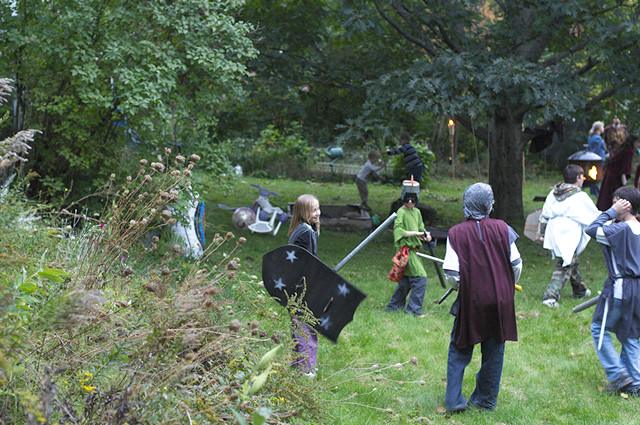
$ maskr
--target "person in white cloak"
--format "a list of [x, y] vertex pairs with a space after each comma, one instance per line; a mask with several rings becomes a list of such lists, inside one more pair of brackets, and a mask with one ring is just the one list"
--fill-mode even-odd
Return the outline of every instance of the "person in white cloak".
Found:
[[545, 200], [539, 223], [538, 237], [545, 249], [551, 250], [553, 256], [556, 260], [556, 266], [549, 284], [542, 298], [543, 304], [550, 307], [559, 307], [558, 300], [562, 289], [569, 280], [572, 286], [574, 298], [583, 298], [589, 296], [591, 292], [584, 283], [578, 269], [579, 265], [578, 256], [585, 248], [591, 238], [583, 231], [600, 213], [589, 195], [581, 190], [584, 180], [584, 170], [579, 166], [571, 163], [565, 167], [563, 174], [564, 182], [556, 184]]

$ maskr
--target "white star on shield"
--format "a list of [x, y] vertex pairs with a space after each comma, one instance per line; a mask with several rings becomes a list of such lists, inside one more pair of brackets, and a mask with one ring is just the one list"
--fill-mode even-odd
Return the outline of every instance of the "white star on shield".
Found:
[[292, 264], [297, 258], [295, 255], [295, 251], [287, 251], [287, 256], [286, 260], [290, 261]]
[[331, 323], [329, 319], [329, 316], [326, 316], [322, 318], [319, 325], [320, 326], [326, 330], [330, 327]]
[[346, 283], [341, 283], [343, 284], [338, 285], [339, 294], [345, 296], [350, 292], [349, 288], [347, 287]]
[[286, 286], [283, 282], [281, 277], [275, 280], [274, 279], [275, 288], [280, 289], [278, 290], [283, 290], [284, 286], [285, 288]]

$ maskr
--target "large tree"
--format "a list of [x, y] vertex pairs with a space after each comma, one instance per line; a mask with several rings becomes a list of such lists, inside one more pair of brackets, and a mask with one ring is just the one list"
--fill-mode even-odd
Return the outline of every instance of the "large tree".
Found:
[[639, 2], [628, 0], [614, 0], [595, 2], [588, 0], [571, 0], [563, 2], [552, 0], [422, 0], [362, 1], [348, 1], [361, 16], [370, 16], [375, 12], [386, 25], [423, 53], [414, 60], [411, 67], [386, 74], [376, 81], [369, 92], [372, 109], [396, 108], [413, 113], [429, 112], [453, 116], [487, 142], [490, 150], [489, 182], [494, 188], [496, 200], [495, 212], [498, 217], [510, 221], [523, 219], [522, 188], [522, 155], [529, 139], [522, 131], [524, 119], [566, 116], [587, 110], [613, 95], [631, 98], [640, 90], [638, 67], [640, 62], [638, 14], [640, 10]]
[[25, 127], [43, 130], [34, 143], [32, 167], [41, 175], [38, 188], [53, 194], [70, 187], [89, 191], [120, 166], [125, 156], [145, 147], [159, 147], [176, 142], [181, 128], [196, 132], [200, 140], [210, 141], [217, 124], [215, 110], [222, 100], [236, 95], [241, 88], [239, 79], [246, 73], [245, 62], [256, 53], [248, 36], [253, 27], [234, 18], [241, 1], [231, 0], [153, 0], [132, 2], [125, 0], [77, 0], [55, 1], [27, 0], [0, 0], [0, 74], [15, 80], [17, 91], [15, 106], [14, 132]]

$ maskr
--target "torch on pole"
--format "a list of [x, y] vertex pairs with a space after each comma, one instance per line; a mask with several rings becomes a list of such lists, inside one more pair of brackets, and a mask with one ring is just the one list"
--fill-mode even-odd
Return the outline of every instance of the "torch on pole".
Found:
[[454, 121], [450, 119], [448, 123], [448, 127], [450, 138], [451, 150], [451, 154], [452, 176], [452, 180], [455, 181], [455, 152], [454, 143], [455, 127], [455, 123]]

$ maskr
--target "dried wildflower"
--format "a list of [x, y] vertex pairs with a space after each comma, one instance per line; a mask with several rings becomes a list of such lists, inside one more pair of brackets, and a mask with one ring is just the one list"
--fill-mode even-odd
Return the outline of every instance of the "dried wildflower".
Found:
[[126, 267], [122, 272], [122, 276], [125, 277], [129, 276], [133, 274], [134, 274], [134, 270], [130, 267]]
[[160, 197], [164, 199], [168, 199], [170, 195], [169, 194], [168, 192], [164, 191], [160, 191], [159, 193]]
[[176, 244], [175, 243], [172, 247], [172, 251], [175, 253], [180, 254], [182, 251], [180, 245]]
[[231, 332], [236, 332], [240, 330], [242, 327], [242, 326], [241, 322], [235, 319], [231, 321], [229, 325], [229, 330], [233, 331]]
[[179, 200], [179, 198], [177, 194], [171, 194], [169, 199], [168, 202], [173, 203], [177, 203]]
[[191, 186], [191, 182], [189, 181], [188, 181], [184, 183], [184, 187], [187, 189]]
[[132, 178], [130, 175], [126, 177], [126, 179], [127, 183], [131, 183], [132, 182]]
[[244, 245], [246, 242], [247, 241], [245, 237], [240, 237], [237, 242], [238, 245]]
[[151, 240], [152, 240], [152, 243], [157, 243], [159, 241], [159, 237], [157, 236], [153, 236]]
[[236, 274], [232, 271], [231, 270], [228, 274], [228, 280], [231, 280], [235, 278], [236, 276]]
[[142, 159], [139, 161], [140, 165], [144, 167], [148, 162], [146, 159]]
[[129, 196], [127, 195], [131, 192], [127, 189], [123, 191], [123, 195], [125, 196]]
[[136, 226], [137, 224], [138, 223], [134, 220], [130, 220], [129, 222], [129, 226], [132, 227]]
[[190, 161], [194, 163], [197, 163], [201, 158], [200, 156], [196, 154], [192, 154], [190, 157]]
[[172, 227], [176, 225], [177, 224], [177, 220], [173, 218], [170, 219], [166, 221], [167, 226]]
[[188, 171], [189, 170], [192, 170], [194, 168], [194, 164], [193, 163], [189, 163], [187, 166]]
[[152, 162], [150, 167], [159, 172], [163, 172], [165, 168], [165, 167], [162, 163], [156, 162]]
[[157, 292], [158, 288], [157, 284], [153, 282], [149, 282], [145, 285], [145, 289], [150, 292], [154, 293]]
[[233, 260], [226, 264], [227, 271], [228, 270], [237, 270], [240, 268], [240, 264], [236, 261]]
[[274, 343], [279, 344], [281, 340], [278, 334], [272, 334], [271, 339]]
[[192, 175], [191, 171], [188, 169], [183, 172], [183, 176], [187, 178], [190, 178]]
[[230, 394], [228, 398], [229, 398], [230, 401], [234, 401], [238, 399], [238, 397], [239, 397], [237, 393], [234, 393]]
[[266, 332], [267, 331], [263, 330], [261, 332], [260, 330], [259, 336], [262, 338], [266, 337]]
[[255, 336], [260, 332], [256, 329], [252, 329], [251, 331], [251, 335], [254, 336]]
[[151, 176], [147, 174], [146, 176], [145, 174], [143, 181], [145, 183], [149, 183], [153, 181], [151, 180], [153, 180]]
[[167, 268], [169, 267], [163, 266], [160, 271], [161, 271], [161, 275], [166, 276], [170, 274], [171, 273], [170, 269]]
[[3, 159], [0, 163], [0, 168], [6, 168], [11, 166], [12, 165], [12, 161], [8, 159]]
[[171, 149], [167, 147], [165, 147], [165, 153], [166, 155], [170, 155], [171, 153]]
[[115, 180], [115, 176], [116, 177], [114, 173], [113, 173], [111, 174], [110, 175], [110, 180]]
[[181, 155], [177, 155], [175, 158], [176, 163], [181, 164], [185, 162], [185, 157]]
[[200, 347], [202, 345], [200, 333], [194, 329], [188, 329], [183, 335], [182, 340], [182, 344], [193, 349]]
[[227, 394], [231, 393], [231, 387], [228, 385], [226, 385], [222, 387], [222, 389], [223, 393]]
[[196, 357], [196, 355], [194, 353], [190, 352], [191, 353], [187, 353], [184, 358], [186, 362], [187, 361], [191, 361], [195, 359]]
[[171, 171], [170, 175], [174, 178], [178, 178], [180, 175], [181, 174], [179, 170], [175, 170]]
[[149, 223], [149, 219], [145, 217], [143, 217], [140, 223], [145, 226]]
[[218, 294], [222, 292], [222, 290], [218, 287], [214, 285], [213, 285], [204, 289], [202, 293], [205, 295], [209, 295], [213, 296]]
[[166, 209], [164, 210], [163, 210], [161, 214], [163, 218], [167, 219], [171, 218], [173, 214], [171, 210]]
[[234, 238], [234, 234], [231, 232], [227, 232], [225, 236], [225, 240], [228, 240]]
[[256, 320], [255, 320], [250, 323], [251, 330], [252, 329], [257, 329], [259, 326], [259, 322]]
[[220, 234], [216, 233], [213, 240], [213, 243], [220, 243], [224, 240]]
[[415, 365], [416, 365], [418, 361], [416, 357], [411, 357], [409, 361], [411, 363]]

